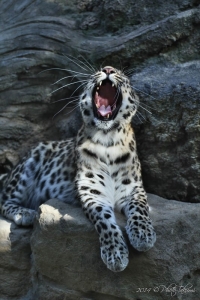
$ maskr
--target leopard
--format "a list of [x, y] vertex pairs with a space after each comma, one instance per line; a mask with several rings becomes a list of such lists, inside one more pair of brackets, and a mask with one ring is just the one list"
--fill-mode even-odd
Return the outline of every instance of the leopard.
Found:
[[[105, 66], [89, 75], [78, 101], [83, 121], [82, 126], [75, 137], [60, 141], [40, 142], [11, 172], [7, 178], [3, 188], [2, 195], [1, 212], [4, 217], [15, 222], [19, 226], [31, 226], [35, 222], [39, 206], [52, 198], [71, 204], [79, 203], [86, 217], [92, 222], [99, 238], [101, 259], [109, 270], [116, 272], [124, 271], [129, 262], [129, 250], [130, 246], [139, 251], [144, 252], [153, 247], [156, 240], [156, 234], [149, 213], [149, 207], [141, 173], [141, 164], [138, 157], [134, 130], [131, 122], [138, 110], [139, 98], [131, 85], [129, 77], [122, 71], [111, 66]], [[116, 220], [116, 211], [122, 213], [126, 220], [125, 230], [119, 226]]]

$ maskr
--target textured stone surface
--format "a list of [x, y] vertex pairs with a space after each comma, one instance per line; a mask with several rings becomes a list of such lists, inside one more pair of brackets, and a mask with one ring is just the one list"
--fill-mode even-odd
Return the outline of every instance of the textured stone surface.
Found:
[[141, 107], [135, 121], [140, 123], [141, 119], [144, 124], [137, 126], [137, 140], [140, 157], [142, 163], [143, 177], [145, 184], [147, 190], [166, 197], [191, 202], [200, 202], [200, 123], [199, 119], [200, 111], [200, 103], [199, 99], [200, 89], [200, 77], [199, 75], [200, 61], [194, 61], [189, 63], [180, 63], [175, 65], [159, 66], [150, 66], [132, 76], [132, 82], [136, 89], [142, 90], [154, 97], [147, 96], [141, 93]]
[[[161, 285], [167, 287], [171, 284], [177, 285], [175, 299], [196, 300], [200, 295], [200, 244], [199, 240], [200, 232], [197, 225], [200, 221], [200, 204], [185, 204], [175, 201], [167, 201], [156, 196], [149, 195], [149, 200], [151, 207], [151, 213], [157, 233], [157, 241], [154, 248], [145, 253], [138, 253], [130, 247], [130, 262], [124, 272], [114, 273], [108, 270], [101, 260], [98, 239], [97, 235], [92, 226], [82, 213], [81, 209], [64, 204], [56, 200], [51, 200], [46, 204], [41, 206], [39, 220], [36, 224], [31, 241], [35, 269], [38, 274], [38, 298], [43, 300], [50, 287], [51, 293], [44, 299], [50, 299], [55, 294], [67, 299], [81, 299], [81, 297], [89, 299], [106, 299], [110, 300], [117, 299], [156, 299], [169, 299], [170, 295]], [[196, 290], [196, 293], [188, 292], [182, 296], [178, 287], [187, 285]], [[148, 293], [137, 292], [140, 288], [152, 288]], [[124, 221], [120, 219], [123, 226]]]
[[[32, 230], [19, 228], [10, 221], [0, 218], [0, 300], [58, 300], [62, 299], [71, 300], [112, 300], [116, 299], [125, 300], [141, 299], [150, 300], [167, 300], [172, 298], [172, 292], [174, 300], [197, 300], [200, 296], [200, 233], [198, 224], [200, 223], [200, 204], [192, 204], [166, 200], [154, 195], [149, 194], [149, 201], [151, 209], [151, 214], [157, 234], [157, 240], [155, 246], [146, 253], [139, 253], [130, 247], [130, 261], [128, 266], [123, 272], [114, 273], [107, 269], [101, 260], [98, 237], [92, 225], [83, 214], [81, 208], [68, 205], [53, 199], [40, 207], [39, 217], [35, 223], [31, 240], [31, 249], [29, 242]], [[124, 228], [125, 221], [122, 216], [118, 214], [118, 221]]]
[[22, 299], [20, 298], [26, 295], [26, 299], [29, 300], [29, 296], [31, 292], [31, 285], [32, 287], [30, 270], [31, 268], [31, 258], [30, 237], [32, 230], [30, 229], [20, 228], [10, 221], [3, 219], [0, 215], [0, 300], [18, 299]]

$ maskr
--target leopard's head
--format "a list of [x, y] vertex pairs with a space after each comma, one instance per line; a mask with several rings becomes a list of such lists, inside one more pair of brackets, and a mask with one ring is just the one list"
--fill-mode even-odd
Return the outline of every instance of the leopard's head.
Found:
[[120, 124], [130, 122], [132, 118], [135, 114], [138, 106], [139, 100], [137, 96], [132, 88], [130, 84], [129, 78], [121, 71], [110, 66], [106, 66], [99, 71], [94, 74], [90, 76], [89, 80], [80, 98], [80, 104], [81, 110], [83, 117], [84, 122], [86, 126], [94, 126], [99, 129], [106, 130], [110, 130]]

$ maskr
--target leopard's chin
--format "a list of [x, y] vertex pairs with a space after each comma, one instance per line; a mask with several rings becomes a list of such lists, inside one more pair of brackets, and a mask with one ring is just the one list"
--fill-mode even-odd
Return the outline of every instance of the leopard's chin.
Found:
[[117, 115], [122, 104], [122, 95], [121, 90], [119, 86], [116, 87], [112, 81], [107, 78], [106, 78], [97, 85], [94, 86], [92, 94], [92, 101], [94, 117], [101, 121], [106, 121], [104, 122], [110, 121], [115, 119]]

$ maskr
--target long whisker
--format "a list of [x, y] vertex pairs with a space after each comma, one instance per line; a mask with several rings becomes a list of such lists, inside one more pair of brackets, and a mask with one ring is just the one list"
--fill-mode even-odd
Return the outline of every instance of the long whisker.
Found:
[[73, 91], [74, 92], [70, 95], [73, 96], [76, 91], [84, 85], [85, 85], [85, 82], [81, 84]]
[[52, 119], [54, 119], [56, 115], [57, 115], [67, 107], [67, 103], [63, 108], [54, 115]]
[[[51, 85], [54, 85], [65, 79], [72, 77], [72, 81], [76, 76], [77, 78], [78, 74], [74, 75], [72, 75], [64, 77], [58, 80]], [[83, 75], [82, 76], [86, 77], [89, 75]]]
[[156, 99], [156, 98], [145, 92], [133, 86], [132, 87], [133, 89], [138, 91], [154, 99], [155, 101]]
[[138, 106], [139, 107], [140, 107], [149, 113], [152, 114], [152, 112], [151, 112], [142, 105], [141, 102], [137, 101], [136, 102]]
[[141, 112], [137, 111], [136, 115], [139, 114], [146, 122], [146, 119], [142, 114]]
[[147, 108], [149, 108], [151, 110], [157, 111], [157, 109], [156, 109], [151, 106], [144, 103], [141, 104], [141, 101], [135, 99], [135, 100], [139, 107], [140, 107], [147, 110], [148, 112]]
[[[151, 109], [157, 110], [153, 108], [152, 107], [145, 104], [143, 103], [142, 105], [140, 101], [135, 99], [135, 101], [138, 107], [139, 110], [140, 108], [140, 107], [144, 110], [148, 112], [148, 113], [152, 115], [152, 112], [150, 111], [146, 108], [143, 106], [149, 107]], [[137, 111], [138, 113], [140, 112], [138, 111]]]
[[143, 122], [138, 115], [137, 113], [136, 116], [139, 120], [142, 124]]
[[[152, 110], [157, 111], [157, 109], [156, 109], [151, 106], [144, 103], [142, 103], [142, 106], [144, 106]], [[141, 107], [141, 102], [139, 100], [138, 102]]]
[[125, 75], [125, 72], [129, 72], [130, 69], [126, 70], [128, 67], [129, 66], [124, 66], [122, 69], [122, 71]]
[[89, 61], [84, 57], [83, 58], [92, 69], [96, 74], [97, 70], [98, 69], [95, 69]]
[[67, 76], [62, 78], [58, 80], [52, 84], [50, 85], [54, 85], [65, 79], [70, 78], [72, 77], [72, 81], [77, 75], [69, 75], [71, 76]]
[[79, 99], [79, 96], [75, 96], [77, 97], [72, 97], [64, 98], [51, 102], [52, 104], [55, 103], [56, 103], [68, 100], [72, 99], [74, 99], [70, 101], [70, 103], [75, 102]]
[[[53, 119], [61, 112], [68, 106], [68, 103], [54, 115], [52, 119]], [[80, 106], [79, 105], [79, 104], [76, 105], [76, 106], [72, 111]], [[70, 110], [70, 112], [71, 112], [71, 111]]]
[[[69, 83], [63, 86], [58, 88], [49, 94], [52, 94], [61, 89], [70, 85], [75, 84], [81, 82], [83, 82], [83, 80], [79, 80], [81, 81], [77, 81], [75, 82]], [[87, 80], [86, 80], [85, 79], [83, 84], [86, 84], [84, 83], [88, 81]]]
[[[130, 74], [138, 68], [133, 68], [131, 69], [126, 70], [128, 71], [124, 71], [124, 74], [130, 76], [128, 75], [132, 75]], [[125, 68], [124, 67], [124, 69], [125, 69]]]
[[[140, 117], [141, 116], [145, 121], [147, 119], [144, 119], [145, 118], [141, 115], [142, 114], [137, 111], [136, 115], [135, 115], [139, 120], [142, 124], [143, 123], [143, 119], [142, 121]], [[140, 115], [140, 116], [139, 116], [139, 115]]]
[[72, 109], [72, 110], [65, 114], [66, 115], [70, 114], [71, 112], [77, 109], [80, 105], [77, 105], [77, 106]]
[[84, 58], [81, 54], [81, 56], [90, 68], [90, 70], [96, 72], [95, 68], [90, 64], [88, 60], [85, 59], [87, 58]]
[[67, 106], [72, 103], [75, 102], [77, 103], [77, 100], [79, 100], [79, 98], [68, 102], [67, 105]]
[[69, 72], [76, 73], [77, 75], [81, 75], [88, 76], [88, 74], [75, 71], [69, 69], [59, 68], [48, 68], [50, 69], [46, 69], [38, 73], [38, 75], [47, 71], [53, 70], [57, 70]]
[[[69, 56], [65, 55], [69, 60], [78, 66], [86, 71], [88, 71], [88, 70], [79, 64], [74, 60], [72, 60]], [[91, 70], [90, 69], [90, 71], [91, 71]]]
[[100, 66], [100, 69], [104, 68], [102, 67], [104, 63], [106, 60], [107, 59], [104, 59]]

